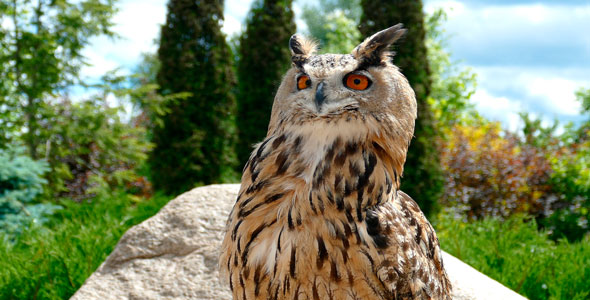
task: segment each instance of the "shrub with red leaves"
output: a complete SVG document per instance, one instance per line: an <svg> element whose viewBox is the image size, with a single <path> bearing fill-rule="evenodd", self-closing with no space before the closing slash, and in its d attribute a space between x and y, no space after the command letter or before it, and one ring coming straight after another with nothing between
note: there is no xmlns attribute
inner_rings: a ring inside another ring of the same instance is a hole
<svg viewBox="0 0 590 300"><path fill-rule="evenodd" d="M535 146L521 143L516 135L501 131L499 124L489 123L478 127L466 126L455 126L449 134L449 138L442 143L441 160L445 173L446 187L442 202L448 206L455 206L470 219L479 219L485 216L494 216L503 218L516 213L526 213L538 217L544 215L551 209L551 205L558 199L553 192L550 183L552 170L545 151Z"/></svg>

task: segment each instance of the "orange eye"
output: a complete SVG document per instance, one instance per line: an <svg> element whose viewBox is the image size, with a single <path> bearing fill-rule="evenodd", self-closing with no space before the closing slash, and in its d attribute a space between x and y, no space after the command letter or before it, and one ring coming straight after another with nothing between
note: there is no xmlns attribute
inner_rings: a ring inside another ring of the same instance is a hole
<svg viewBox="0 0 590 300"><path fill-rule="evenodd" d="M351 89L356 90L366 90L371 84L371 80L366 76L358 74L349 74L344 78L344 82L345 86Z"/></svg>
<svg viewBox="0 0 590 300"><path fill-rule="evenodd" d="M297 87L300 91L301 90L305 89L311 86L311 80L309 76L307 75L302 75L298 77L297 82Z"/></svg>

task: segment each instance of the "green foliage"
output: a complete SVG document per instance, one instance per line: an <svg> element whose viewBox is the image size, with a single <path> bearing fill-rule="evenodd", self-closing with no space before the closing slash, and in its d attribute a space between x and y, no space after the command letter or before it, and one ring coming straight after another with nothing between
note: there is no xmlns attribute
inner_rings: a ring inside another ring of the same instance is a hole
<svg viewBox="0 0 590 300"><path fill-rule="evenodd" d="M259 142L266 136L274 95L285 72L291 65L291 56L288 45L290 36L295 33L296 29L292 7L292 0L259 0L254 3L248 17L246 29L240 38L239 47L240 58L238 62L237 72L239 80L238 114L237 123L239 130L238 156L242 166L247 161L255 143Z"/></svg>
<svg viewBox="0 0 590 300"><path fill-rule="evenodd" d="M553 171L551 178L551 184L559 196L555 212L540 222L544 227L548 229L553 239L566 237L570 240L577 240L590 233L590 118L576 128L573 124L566 125L564 133L556 137L554 132L557 125L547 128L543 128L538 124L541 134L535 135L535 141L540 140L543 147L547 147L547 143L553 151L549 157ZM582 107L581 113L590 115L590 89L581 89L575 93L577 98L581 103Z"/></svg>
<svg viewBox="0 0 590 300"><path fill-rule="evenodd" d="M573 145L562 150L563 152L558 156L552 156L550 160L553 171L551 178L551 184L560 198L559 205L555 212L540 223L550 230L553 238L559 238L566 237L570 240L577 240L582 238L590 230L590 140L584 143Z"/></svg>
<svg viewBox="0 0 590 300"><path fill-rule="evenodd" d="M50 185L49 196L69 197L75 200L80 200L116 187L123 187L127 184L138 179L135 171L147 158L147 153L153 146L145 139L145 129L141 127L135 127L121 120L122 107L117 106L109 107L106 102L99 99L92 101L83 101L74 103L64 100L53 105L54 114L47 118L43 131L47 133L47 141L42 148L51 167L51 172L47 175Z"/></svg>
<svg viewBox="0 0 590 300"><path fill-rule="evenodd" d="M441 9L439 9L427 16L425 21L426 41L428 60L431 72L430 77L432 81L431 90L428 98L428 102L433 112L436 125L443 133L457 124L468 124L477 122L482 119L469 101L470 97L474 94L476 85L476 74L472 72L470 68L460 68L456 62L451 61L450 54L447 50L447 36L442 26L447 17L446 13Z"/></svg>
<svg viewBox="0 0 590 300"><path fill-rule="evenodd" d="M49 170L46 162L33 160L25 155L22 148L10 148L5 150L0 150L0 164L2 167L0 170L0 198L5 201L1 211L5 214L6 210L12 208L19 211L21 207L16 207L9 202L16 202L29 203L33 201L37 195L41 193L46 182L41 176Z"/></svg>
<svg viewBox="0 0 590 300"><path fill-rule="evenodd" d="M557 138L555 133L560 123L556 120L551 126L543 126L541 118L532 118L529 114L525 112L521 112L519 115L523 124L522 134L524 135L524 141L526 144L534 146L538 148L550 148L555 150L562 145L561 141Z"/></svg>
<svg viewBox="0 0 590 300"><path fill-rule="evenodd" d="M539 223L550 235L554 240L564 237L571 241L580 240L586 233L590 232L590 226L588 222L590 218L590 162L590 141L585 133L586 123L577 128L572 123L565 125L563 133L557 135L558 121L554 121L552 125L546 126L542 124L541 119L531 117L526 113L520 113L521 118L524 124L522 132L525 139L521 142L523 147L532 146L545 153L546 158L550 163L551 171L549 181L553 195L550 201L545 202L546 211L542 218L538 218ZM578 99L583 102L583 93L577 92Z"/></svg>
<svg viewBox="0 0 590 300"><path fill-rule="evenodd" d="M556 135L557 122L550 126L543 126L540 120L531 118L524 112L521 116L524 123L522 136L501 130L498 123L482 123L467 125L456 125L445 133L447 137L441 145L442 161L445 173L446 185L442 200L445 205L453 207L469 219L479 219L491 216L505 218L517 213L525 213L536 218L539 225L547 231L552 239L566 238L570 241L577 241L590 231L588 221L590 217L590 153L590 141L577 143L575 138L577 129L571 126L565 127L565 133Z"/></svg>
<svg viewBox="0 0 590 300"><path fill-rule="evenodd" d="M46 176L48 185L44 195L48 197L67 196L78 199L105 189L123 185L136 179L132 170L144 160L150 145L145 142L145 132L120 120L122 112L120 107L109 107L105 98L114 94L107 77L103 78L106 84L99 87L102 94L95 99L86 99L79 103L72 104L62 92L75 84L88 87L79 76L80 68L88 63L81 53L93 37L105 35L111 37L117 36L110 29L113 25L110 18L116 13L115 0L51 1L44 0L34 1L15 0L0 6L5 24L0 30L0 76L4 79L0 89L0 140L6 144L22 142L27 146L29 156L35 159L42 157L49 163L51 170Z"/></svg>
<svg viewBox="0 0 590 300"><path fill-rule="evenodd" d="M157 75L161 68L161 64L156 53L142 53L140 62L135 66L131 80L132 86L137 87L142 85L151 84L155 84L157 81Z"/></svg>
<svg viewBox="0 0 590 300"><path fill-rule="evenodd" d="M534 220L519 216L512 217L506 220L490 218L471 223L465 223L452 217L452 214L441 214L433 224L440 240L442 249L517 292L531 299L577 299L581 300L590 298L590 235L577 243L568 243L565 239L556 243L548 238L548 233L537 231L537 226Z"/></svg>
<svg viewBox="0 0 590 300"><path fill-rule="evenodd" d="M42 177L49 169L47 163L43 161L36 161L23 154L23 148L9 148L5 150L0 149L0 189L0 233L4 233L10 238L19 234L28 227L35 225L41 225L46 221L46 217L61 207L54 205L34 202L37 196L43 192L43 186L46 182Z"/></svg>
<svg viewBox="0 0 590 300"><path fill-rule="evenodd" d="M576 92L576 96L577 100L581 103L582 107L582 114L586 114L587 118L577 130L575 137L577 143L579 143L590 140L590 88L586 89L581 88Z"/></svg>
<svg viewBox="0 0 590 300"><path fill-rule="evenodd" d="M590 113L590 88L588 89L582 89L584 88L577 90L576 95L577 99L581 102L582 108L582 112L585 113Z"/></svg>
<svg viewBox="0 0 590 300"><path fill-rule="evenodd" d="M310 35L318 40L320 44L320 51L323 53L349 53L361 42L361 35L357 27L362 11L359 0L348 1L344 0L321 0L315 5L304 4L302 18L307 25L307 29Z"/></svg>
<svg viewBox="0 0 590 300"><path fill-rule="evenodd" d="M127 77L113 77L114 81L122 80L130 85L130 88L118 88L113 91L118 97L128 97L133 107L133 123L137 126L145 128L147 131L148 141L152 139L154 128L164 126L163 116L171 112L170 107L191 96L191 93L183 92L164 95L158 93L159 88L156 77L160 69L161 64L156 54L152 53L143 53L141 61L135 68L131 76Z"/></svg>
<svg viewBox="0 0 590 300"><path fill-rule="evenodd" d="M115 194L104 198L97 198L90 202L77 203L65 200L61 203L65 208L55 215L47 226L26 231L13 243L0 242L0 299L68 299L85 281L105 259L112 250L124 232L130 227L154 215L170 198L159 196L137 202L136 198L123 194Z"/></svg>
<svg viewBox="0 0 590 300"><path fill-rule="evenodd" d="M357 23L352 19L346 16L346 14L342 11L334 11L326 16L326 23L323 25L326 30L326 41L322 51L326 53L349 53L361 42L361 35L356 26Z"/></svg>
<svg viewBox="0 0 590 300"><path fill-rule="evenodd" d="M189 189L200 183L206 184L237 179L235 170L237 163L234 146L236 141L235 113L236 105L232 91L235 81L232 69L232 54L220 30L223 17L223 5L221 1L211 1L197 2L186 0L171 0L168 5L167 23L162 27L158 57L162 65L156 79L164 96L180 92L189 92L192 96L167 106L169 111L163 118L163 126L154 128L153 141L156 145L150 158L153 182L155 187L169 193L178 193Z"/></svg>
<svg viewBox="0 0 590 300"><path fill-rule="evenodd" d="M429 215L436 210L436 202L441 194L444 183L441 170L436 140L439 134L436 128L431 109L428 102L428 98L432 90L431 70L429 66L422 2L413 0L385 1L362 0L361 5L363 9L360 25L360 30L364 36L369 36L374 33L402 22L408 31L403 40L398 43L397 53L393 60L394 64L399 67L410 83L415 92L418 106L418 117L415 128L415 139L411 142L401 184L403 190L416 200L425 214Z"/></svg>
<svg viewBox="0 0 590 300"><path fill-rule="evenodd" d="M9 129L0 131L2 141L9 141L21 134L31 157L36 160L42 139L39 135L40 127L49 108L44 102L45 98L70 85L79 81L79 70L85 63L82 51L92 37L102 35L113 36L111 18L116 11L114 7L115 0L51 1L40 0L35 2L22 0L15 0L8 3L3 3L0 8L3 12L1 19L9 25L0 27L0 77L3 81L0 93L0 116L8 118L0 121L0 125Z"/></svg>

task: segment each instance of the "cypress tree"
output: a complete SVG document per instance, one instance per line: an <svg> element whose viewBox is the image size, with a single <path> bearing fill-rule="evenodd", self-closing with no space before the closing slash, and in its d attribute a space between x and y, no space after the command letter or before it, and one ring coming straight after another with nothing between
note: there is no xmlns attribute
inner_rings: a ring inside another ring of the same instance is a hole
<svg viewBox="0 0 590 300"><path fill-rule="evenodd" d="M433 117L427 101L431 88L430 72L425 41L424 19L422 1L412 0L398 0L388 1L362 0L363 14L361 18L360 29L364 36L368 36L378 31L402 22L408 31L405 37L400 41L394 58L394 62L406 77L415 91L418 108L418 117L416 121L415 133L409 149L401 188L417 202L426 215L430 215L434 209L443 189L443 177L436 145L436 139L437 135Z"/></svg>
<svg viewBox="0 0 590 300"><path fill-rule="evenodd" d="M232 66L233 58L221 29L223 20L223 0L194 1L190 0L169 0L166 24L162 27L158 55L161 65L157 78L161 94L166 95L179 92L188 92L192 95L186 99L173 103L167 108L168 112L163 118L163 126L155 128L153 140L156 145L150 159L154 187L169 193L178 193L191 188L198 184L207 184L234 179L237 160L235 154L235 99L231 92L235 82Z"/></svg>
<svg viewBox="0 0 590 300"><path fill-rule="evenodd" d="M247 20L247 28L240 38L240 43L239 47L240 59L238 63L239 93L238 102L238 117L237 121L239 132L238 156L241 164L245 164L252 150L252 145L260 141L266 136L274 95L284 73L289 67L291 63L288 42L291 35L295 33L296 29L292 7L292 0L256 0L253 5Z"/></svg>

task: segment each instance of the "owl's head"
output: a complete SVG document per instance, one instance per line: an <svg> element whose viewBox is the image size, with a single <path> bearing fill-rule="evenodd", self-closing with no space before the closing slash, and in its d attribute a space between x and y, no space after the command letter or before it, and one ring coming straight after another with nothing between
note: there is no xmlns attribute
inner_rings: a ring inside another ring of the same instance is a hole
<svg viewBox="0 0 590 300"><path fill-rule="evenodd" d="M312 41L297 35L292 36L289 45L291 50L293 66L285 75L275 97L268 134L275 134L292 126L321 126L343 122L355 127L367 128L368 134L378 136L390 136L389 142L408 144L413 134L416 111L416 102L414 93L406 79L391 62L392 53L388 51L389 47L406 32L400 24L374 34L365 40L348 54L329 54L315 55L316 45Z"/></svg>

